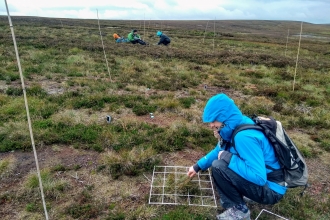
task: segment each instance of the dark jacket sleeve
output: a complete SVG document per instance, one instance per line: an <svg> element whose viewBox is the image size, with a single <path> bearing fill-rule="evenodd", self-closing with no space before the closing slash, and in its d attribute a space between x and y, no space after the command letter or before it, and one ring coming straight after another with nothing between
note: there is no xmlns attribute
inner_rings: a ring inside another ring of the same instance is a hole
<svg viewBox="0 0 330 220"><path fill-rule="evenodd" d="M200 171L201 169L197 163L193 166L193 170L194 169L196 173Z"/></svg>

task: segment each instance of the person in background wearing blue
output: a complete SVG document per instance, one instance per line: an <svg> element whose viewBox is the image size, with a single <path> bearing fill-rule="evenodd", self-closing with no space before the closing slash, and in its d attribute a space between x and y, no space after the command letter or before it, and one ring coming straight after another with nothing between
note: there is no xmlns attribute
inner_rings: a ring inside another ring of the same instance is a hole
<svg viewBox="0 0 330 220"><path fill-rule="evenodd" d="M114 32L113 36L117 44L118 43L128 42L128 40L120 36L119 34L115 33Z"/></svg>
<svg viewBox="0 0 330 220"><path fill-rule="evenodd" d="M160 37L160 39L157 45L164 44L166 46L171 42L170 38L164 34L160 31L157 31L156 35L159 37Z"/></svg>
<svg viewBox="0 0 330 220"><path fill-rule="evenodd" d="M208 123L219 141L215 148L202 158L194 165L189 168L187 175L192 178L195 174L201 170L205 170L211 167L213 178L219 194L221 206L227 210L215 217L219 220L227 220L250 219L250 212L245 202L245 197L258 203L265 204L275 204L281 199L286 192L286 188L283 175L275 179L272 174L273 170L266 168L266 166L280 171L280 166L275 154L274 150L267 138L261 131L253 129L244 130L237 133L234 139L235 147L231 146L231 140L232 134L236 127L242 124L255 124L252 120L243 114L235 104L233 100L226 95L221 93L211 97L207 102L203 114L203 122Z"/></svg>

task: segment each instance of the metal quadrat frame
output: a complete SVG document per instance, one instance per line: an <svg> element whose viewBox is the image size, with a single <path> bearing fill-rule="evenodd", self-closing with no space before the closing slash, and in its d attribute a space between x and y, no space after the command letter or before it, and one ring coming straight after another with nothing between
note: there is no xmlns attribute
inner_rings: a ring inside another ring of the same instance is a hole
<svg viewBox="0 0 330 220"><path fill-rule="evenodd" d="M197 173L195 177L189 180L187 174L189 167L179 166L155 166L153 172L151 183L149 199L149 204L176 205L204 206L213 207L217 207L213 184L210 171ZM180 189L182 181L183 180L192 184L196 186L196 190L183 189L185 190Z"/></svg>

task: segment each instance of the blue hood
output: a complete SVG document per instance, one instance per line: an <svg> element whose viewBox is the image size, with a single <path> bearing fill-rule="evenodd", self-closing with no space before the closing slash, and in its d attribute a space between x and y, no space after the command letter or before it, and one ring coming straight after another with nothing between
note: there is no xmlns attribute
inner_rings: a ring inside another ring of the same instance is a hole
<svg viewBox="0 0 330 220"><path fill-rule="evenodd" d="M204 109L203 118L203 123L211 123L215 121L221 122L226 125L221 129L220 134L223 139L230 142L233 131L240 123L241 125L243 120L245 118L241 112L235 104L233 100L226 95L221 93L214 96L209 99Z"/></svg>
<svg viewBox="0 0 330 220"><path fill-rule="evenodd" d="M163 32L159 31L155 34L160 37L162 34L162 33Z"/></svg>

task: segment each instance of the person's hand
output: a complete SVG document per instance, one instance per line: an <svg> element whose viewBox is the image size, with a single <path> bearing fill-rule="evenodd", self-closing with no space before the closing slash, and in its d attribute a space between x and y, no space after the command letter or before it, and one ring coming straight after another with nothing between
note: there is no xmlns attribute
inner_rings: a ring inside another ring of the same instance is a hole
<svg viewBox="0 0 330 220"><path fill-rule="evenodd" d="M196 175L196 171L194 169L192 165L189 169L189 170L187 174L190 178L194 177Z"/></svg>
<svg viewBox="0 0 330 220"><path fill-rule="evenodd" d="M223 152L223 150L221 150L218 154L218 160L220 160L220 157Z"/></svg>
<svg viewBox="0 0 330 220"><path fill-rule="evenodd" d="M220 139L220 135L217 130L212 131L214 132L214 137L218 139L219 141Z"/></svg>

